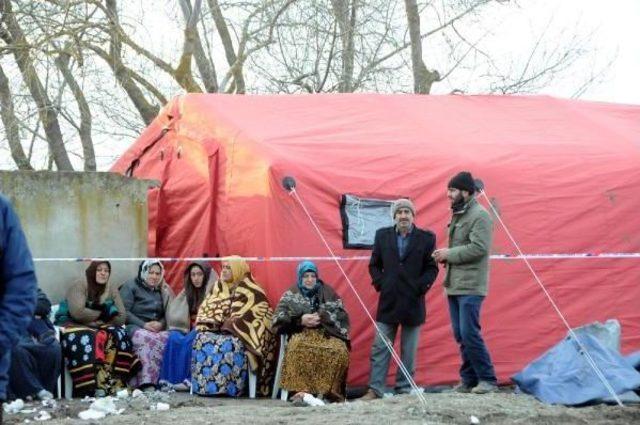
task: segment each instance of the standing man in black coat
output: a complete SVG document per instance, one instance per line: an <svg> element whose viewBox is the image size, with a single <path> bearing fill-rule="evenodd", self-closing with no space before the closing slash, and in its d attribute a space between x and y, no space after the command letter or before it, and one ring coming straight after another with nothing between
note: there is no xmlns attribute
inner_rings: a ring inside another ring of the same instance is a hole
<svg viewBox="0 0 640 425"><path fill-rule="evenodd" d="M380 293L376 318L377 326L392 345L400 324L401 326L401 361L413 378L415 368L414 364L421 325L425 322L425 295L434 282L438 273L438 267L432 256L436 241L435 235L430 231L417 228L414 224L415 208L409 199L399 199L391 206L395 226L379 229L376 233L369 266L369 270L374 288ZM377 333L371 350L371 371L368 392L360 399L370 400L382 397L385 385L391 354L382 339L381 335ZM410 383L399 368L395 386L396 393L407 393L411 391Z"/></svg>

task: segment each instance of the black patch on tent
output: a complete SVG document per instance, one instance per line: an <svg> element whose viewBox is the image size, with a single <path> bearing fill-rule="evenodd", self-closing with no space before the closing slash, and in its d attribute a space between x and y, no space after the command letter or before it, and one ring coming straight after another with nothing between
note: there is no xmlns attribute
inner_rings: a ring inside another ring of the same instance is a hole
<svg viewBox="0 0 640 425"><path fill-rule="evenodd" d="M391 216L391 207L394 201L386 200L359 198L357 195L344 194L341 200L340 210L343 230L343 247L346 249L371 249L373 246L375 234L379 228L386 227L393 225L393 220Z"/></svg>

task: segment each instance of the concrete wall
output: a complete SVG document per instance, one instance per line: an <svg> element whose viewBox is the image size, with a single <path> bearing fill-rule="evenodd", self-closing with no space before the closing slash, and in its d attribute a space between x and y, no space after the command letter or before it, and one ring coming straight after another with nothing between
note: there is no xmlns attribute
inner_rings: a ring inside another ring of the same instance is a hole
<svg viewBox="0 0 640 425"><path fill-rule="evenodd" d="M10 198L19 215L34 258L69 257L73 258L92 257L144 257L147 253L147 189L154 181L133 179L110 173L38 172L0 171L0 191ZM55 304L64 297L67 288L77 279L84 279L84 271L88 262L36 262L36 271L40 287L46 292ZM135 274L138 262L112 262L112 282L120 283Z"/></svg>

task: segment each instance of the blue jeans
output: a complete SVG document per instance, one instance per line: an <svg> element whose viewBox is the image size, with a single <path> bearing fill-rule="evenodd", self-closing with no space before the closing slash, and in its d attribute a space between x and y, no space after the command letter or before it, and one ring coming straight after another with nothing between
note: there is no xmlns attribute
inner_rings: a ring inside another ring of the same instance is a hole
<svg viewBox="0 0 640 425"><path fill-rule="evenodd" d="M415 368L415 356L418 344L420 330L420 326L406 326L395 324L388 324L376 322L380 330L388 339L392 345L395 339L398 327L401 326L401 360L407 370L413 379ZM376 333L375 339L371 351L371 372L369 384L369 388L375 392L380 398L383 395L385 388L391 354L378 333ZM399 367L396 374L396 383L394 388L397 393L408 393L411 389L411 385Z"/></svg>
<svg viewBox="0 0 640 425"><path fill-rule="evenodd" d="M481 306L485 296L469 295L462 296L448 296L449 310L455 339L459 346L462 360L460 374L462 382L469 386L476 386L480 380L496 384L497 380L491 358L481 334L481 328L479 319Z"/></svg>

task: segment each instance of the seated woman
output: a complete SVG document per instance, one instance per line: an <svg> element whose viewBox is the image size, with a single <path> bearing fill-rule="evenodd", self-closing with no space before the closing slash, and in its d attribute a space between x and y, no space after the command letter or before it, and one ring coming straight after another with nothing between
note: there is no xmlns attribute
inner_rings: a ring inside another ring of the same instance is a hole
<svg viewBox="0 0 640 425"><path fill-rule="evenodd" d="M165 311L173 296L172 290L164 279L164 267L159 260L150 259L141 263L137 277L125 282L120 289L120 294L127 312L126 321L126 330L132 341L134 352L139 358L142 364L142 368L136 377L129 382L134 387L155 389L158 381L165 345L168 335L166 328Z"/></svg>
<svg viewBox="0 0 640 425"><path fill-rule="evenodd" d="M348 315L340 298L331 287L319 279L316 265L309 261L302 261L297 268L297 283L284 293L275 310L273 320L273 328L276 333L288 335L289 339L286 348L281 375L280 387L294 393L293 399L301 398L308 393L334 401L344 401L347 371L349 362L349 322Z"/></svg>
<svg viewBox="0 0 640 425"><path fill-rule="evenodd" d="M140 363L132 351L132 345L122 326L125 322L125 309L117 289L110 284L111 264L106 261L93 261L86 270L86 281L81 281L69 288L66 300L62 302L56 315L56 324L65 327L62 334L61 343L64 357L73 381L73 396L100 396L108 394L114 394L119 390L125 388L127 380L140 369Z"/></svg>
<svg viewBox="0 0 640 425"><path fill-rule="evenodd" d="M200 306L211 287L210 278L212 270L210 266L204 263L194 262L187 266L184 273L184 289L169 303L166 314L167 327L170 331L166 345L160 373L160 384L168 383L177 391L188 391L191 383L191 355L193 341L196 335L195 324L196 316ZM214 271L214 280L218 279Z"/></svg>
<svg viewBox="0 0 640 425"><path fill-rule="evenodd" d="M272 311L264 291L254 279L246 262L239 257L233 256L223 261L221 275L200 307L196 321L197 335L193 344L192 363L192 388L194 393L201 395L218 395L241 396L244 392L248 369L256 374L258 380L257 393L268 396L273 375L275 340L271 331Z"/></svg>
<svg viewBox="0 0 640 425"><path fill-rule="evenodd" d="M56 338L54 327L48 317L51 311L51 304L45 293L38 288L36 307L34 316L26 332L12 349L8 388L9 398L20 398L35 397L41 400L51 399L55 391L56 385L61 369L61 347Z"/></svg>

